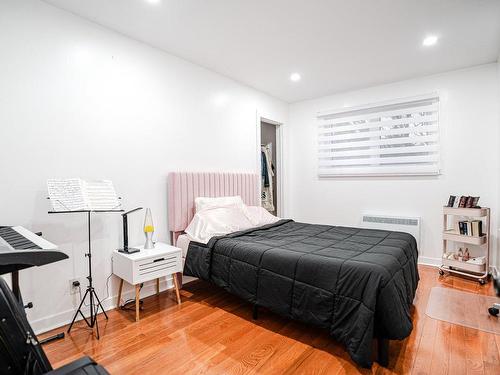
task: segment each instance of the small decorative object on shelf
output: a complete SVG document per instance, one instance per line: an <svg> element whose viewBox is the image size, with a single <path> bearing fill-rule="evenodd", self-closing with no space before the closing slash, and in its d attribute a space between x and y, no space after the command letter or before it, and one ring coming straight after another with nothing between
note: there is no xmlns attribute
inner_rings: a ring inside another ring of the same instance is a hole
<svg viewBox="0 0 500 375"><path fill-rule="evenodd" d="M152 249L154 248L154 244L152 239L154 231L154 227L150 208L147 208L145 216L144 227L144 231L146 239L145 246L144 244L144 249Z"/></svg>
<svg viewBox="0 0 500 375"><path fill-rule="evenodd" d="M455 203L456 197L457 196L450 195L447 207L453 207Z"/></svg>
<svg viewBox="0 0 500 375"><path fill-rule="evenodd" d="M461 208L465 208L467 200L467 196L462 196L460 197L459 206L457 207Z"/></svg>
<svg viewBox="0 0 500 375"><path fill-rule="evenodd" d="M478 202L480 198L481 197L473 197L472 206L472 208L479 208L478 203Z"/></svg>
<svg viewBox="0 0 500 375"><path fill-rule="evenodd" d="M450 195L447 206L445 207L466 208L480 208L478 204L480 197L476 196L462 196L458 199L457 200L457 196Z"/></svg>
<svg viewBox="0 0 500 375"><path fill-rule="evenodd" d="M443 209L443 249L442 264L439 270L440 275L447 273L452 273L477 279L481 285L485 284L489 276L490 236L490 209L477 207L469 208L465 207L470 200L472 204L477 204L479 197L468 197L462 196L459 203L459 207L453 207L445 206ZM456 242L469 245L469 247L460 247L458 251L448 251L448 244L450 243ZM465 217L474 220L461 220ZM452 224L451 228L448 226Z"/></svg>

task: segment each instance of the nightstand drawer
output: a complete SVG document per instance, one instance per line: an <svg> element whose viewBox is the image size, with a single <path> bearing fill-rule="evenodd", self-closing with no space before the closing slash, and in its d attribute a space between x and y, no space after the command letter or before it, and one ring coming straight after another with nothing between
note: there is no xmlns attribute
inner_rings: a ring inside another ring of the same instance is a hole
<svg viewBox="0 0 500 375"><path fill-rule="evenodd" d="M182 272L182 249L162 243L157 242L154 249L144 249L140 246L135 246L141 251L129 254L119 252L116 250L113 255L113 273L130 284L135 285L177 273Z"/></svg>
<svg viewBox="0 0 500 375"><path fill-rule="evenodd" d="M176 254L169 254L167 255L161 255L157 257L143 260L135 262L135 265L140 275L147 270L159 267L173 263L174 264L176 263L178 258Z"/></svg>
<svg viewBox="0 0 500 375"><path fill-rule="evenodd" d="M165 254L152 258L141 260L134 263L134 281L137 283L172 274L181 271L181 257L177 254Z"/></svg>

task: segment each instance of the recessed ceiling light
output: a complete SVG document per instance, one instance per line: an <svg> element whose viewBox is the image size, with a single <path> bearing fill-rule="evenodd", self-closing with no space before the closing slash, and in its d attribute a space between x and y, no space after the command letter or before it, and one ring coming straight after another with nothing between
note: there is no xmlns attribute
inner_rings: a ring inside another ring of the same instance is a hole
<svg viewBox="0 0 500 375"><path fill-rule="evenodd" d="M144 0L147 2L151 4L157 4L161 2L161 0Z"/></svg>
<svg viewBox="0 0 500 375"><path fill-rule="evenodd" d="M422 41L423 46L431 46L436 44L438 40L438 37L434 35L429 35Z"/></svg>
<svg viewBox="0 0 500 375"><path fill-rule="evenodd" d="M300 81L301 77L299 73L292 73L290 76L290 80L294 82L296 82Z"/></svg>

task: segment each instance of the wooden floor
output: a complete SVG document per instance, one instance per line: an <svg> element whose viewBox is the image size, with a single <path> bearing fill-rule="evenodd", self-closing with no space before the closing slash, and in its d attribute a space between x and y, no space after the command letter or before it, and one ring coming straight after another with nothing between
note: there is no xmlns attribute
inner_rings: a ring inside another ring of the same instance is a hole
<svg viewBox="0 0 500 375"><path fill-rule="evenodd" d="M267 311L261 311L258 322L252 320L252 309L250 305L207 283L198 281L185 285L182 294L183 303L178 307L171 292L145 299L141 321L135 324L133 311L109 311L109 322L100 317L101 339L96 341L80 321L65 339L45 345L44 349L55 368L86 354L91 356L113 374L336 374L378 373L397 374L500 374L500 336L431 319L424 314L431 287L439 285L477 293L493 295L492 283L482 287L476 282L453 277L439 278L435 268L420 266L421 278L413 311L414 330L405 341L390 343L390 364L386 370L375 363L371 370L359 368L351 360L342 347L321 330L281 318Z"/></svg>

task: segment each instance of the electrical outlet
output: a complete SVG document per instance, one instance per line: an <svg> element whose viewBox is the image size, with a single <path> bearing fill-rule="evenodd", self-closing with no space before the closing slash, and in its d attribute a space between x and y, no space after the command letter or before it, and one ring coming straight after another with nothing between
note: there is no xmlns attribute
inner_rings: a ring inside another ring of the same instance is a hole
<svg viewBox="0 0 500 375"><path fill-rule="evenodd" d="M74 278L76 279L70 279L69 282L70 294L75 294L79 293L79 288L81 288L81 282L79 278Z"/></svg>

